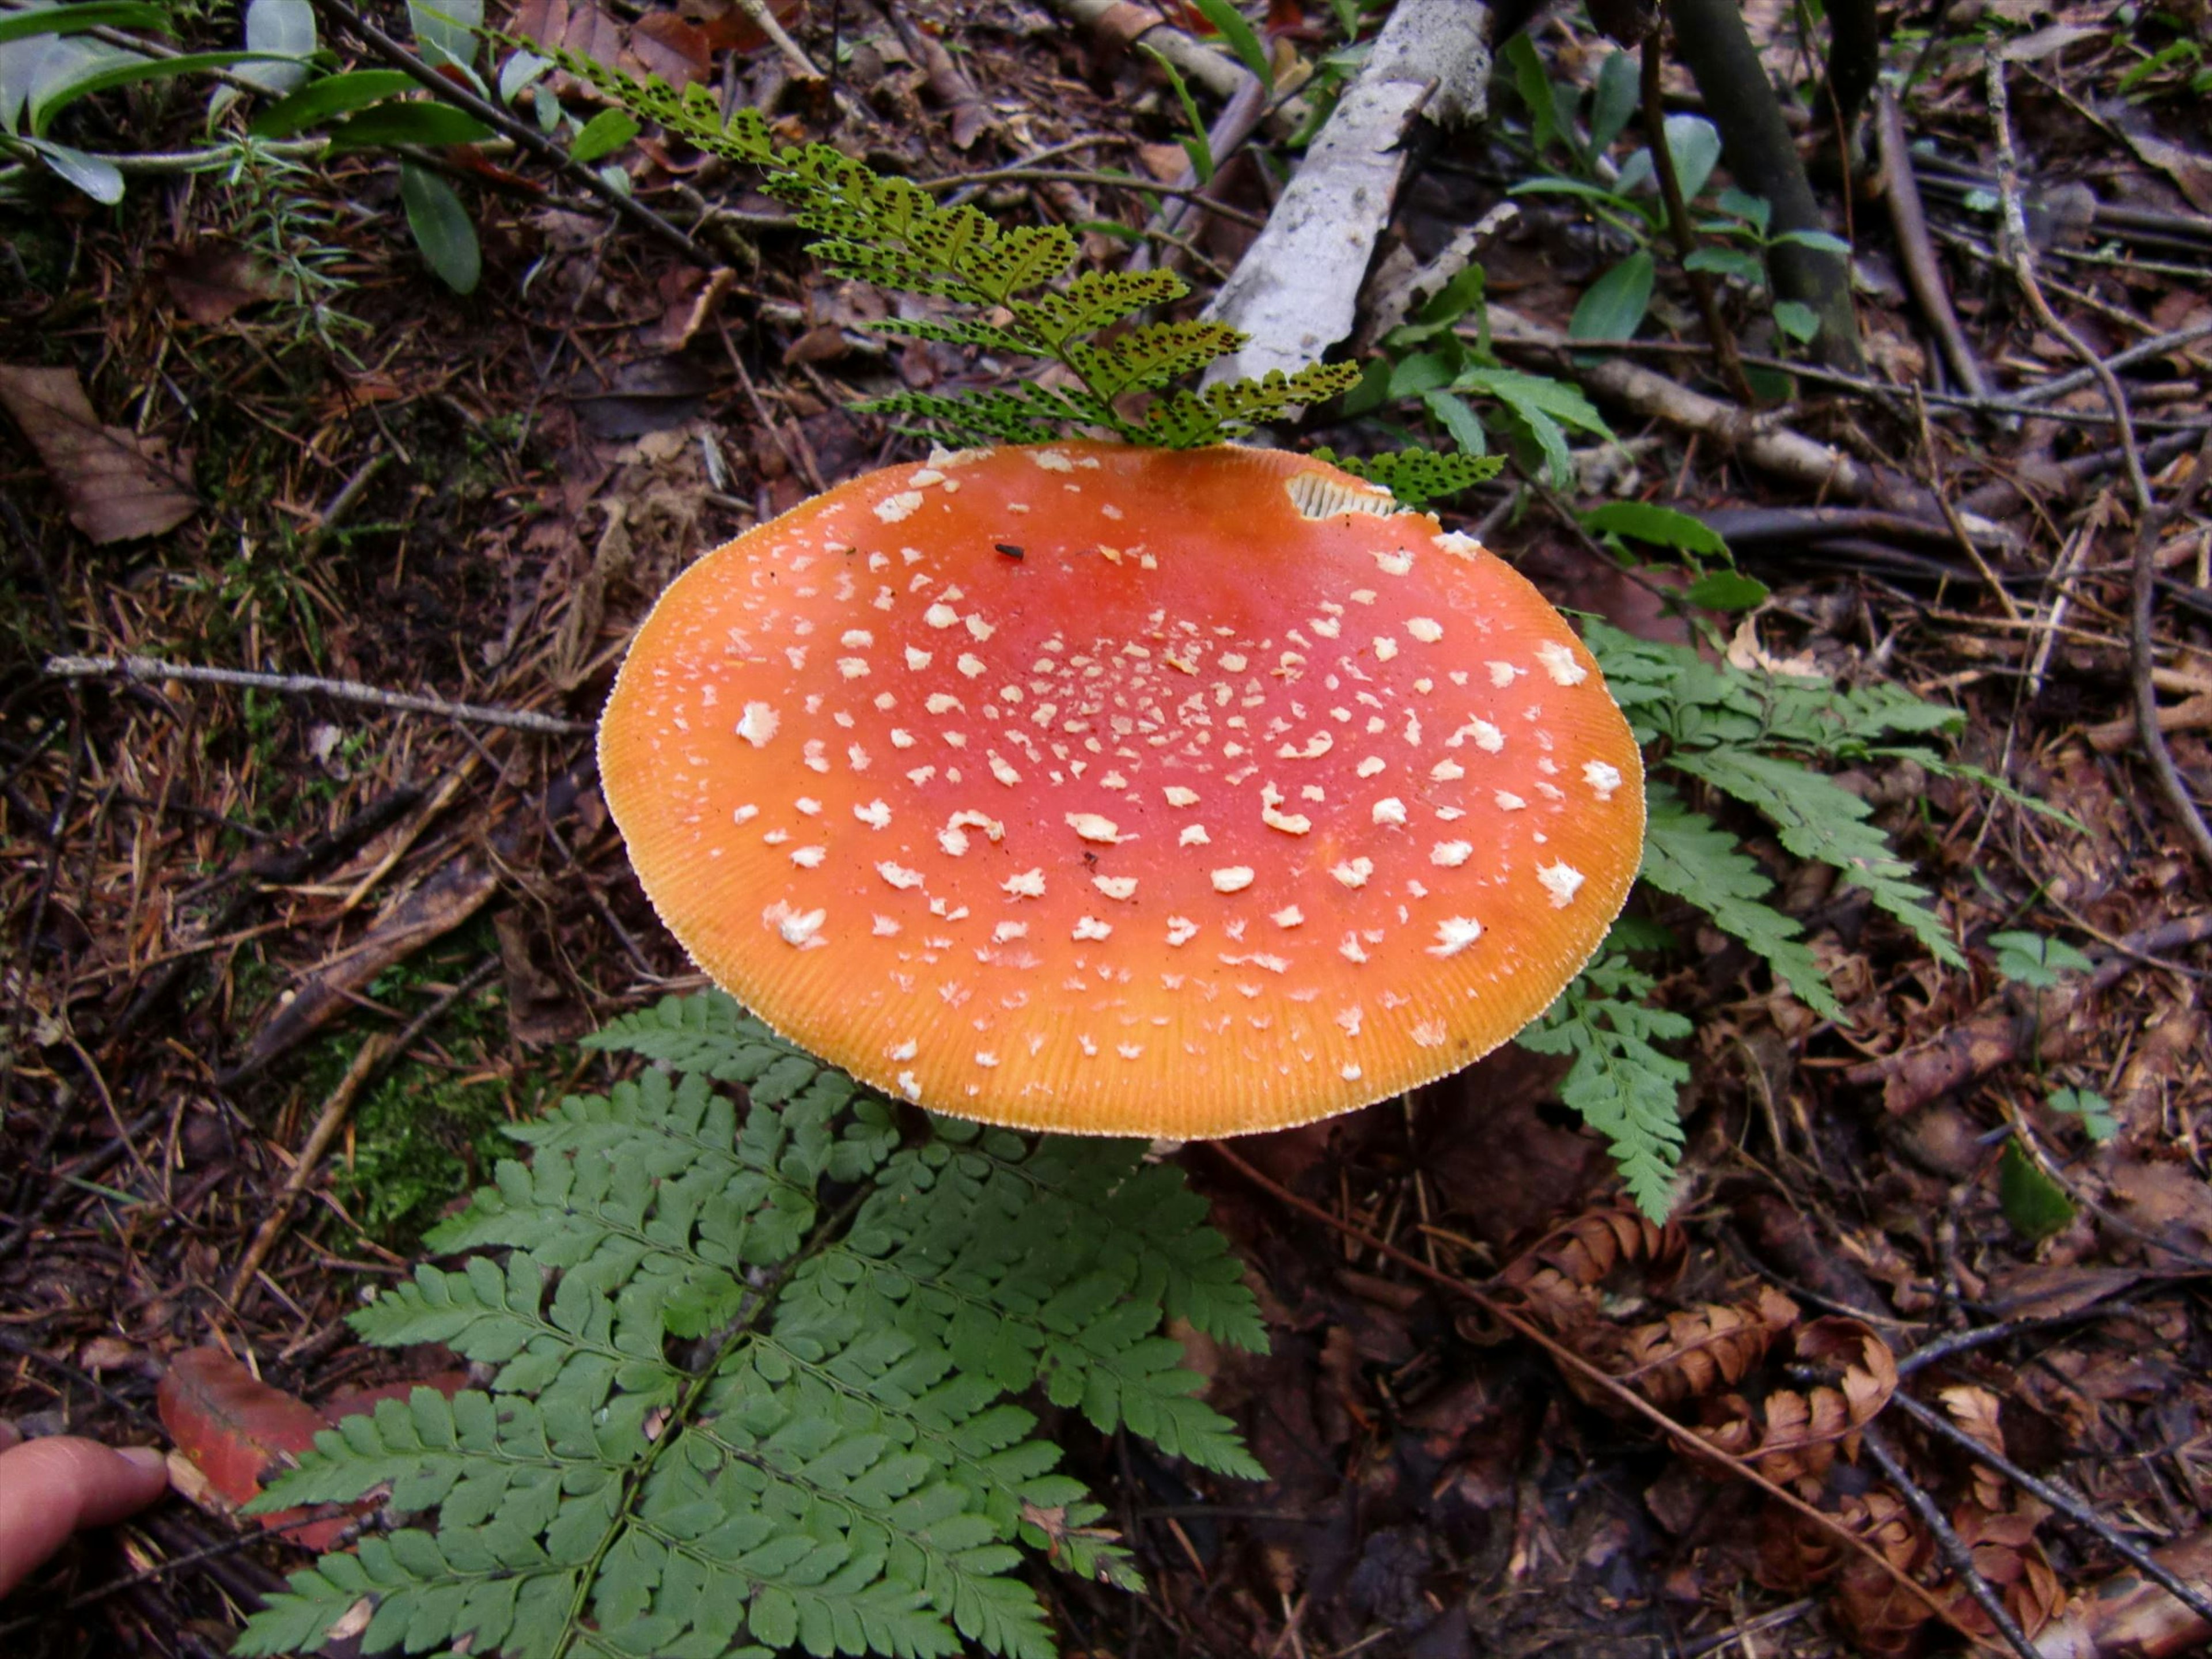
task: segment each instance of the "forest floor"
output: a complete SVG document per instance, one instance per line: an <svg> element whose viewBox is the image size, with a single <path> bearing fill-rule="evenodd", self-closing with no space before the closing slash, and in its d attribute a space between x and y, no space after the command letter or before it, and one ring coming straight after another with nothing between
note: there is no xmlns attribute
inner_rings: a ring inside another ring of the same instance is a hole
<svg viewBox="0 0 2212 1659"><path fill-rule="evenodd" d="M2063 817L1871 753L1844 774L1928 885L1967 966L1943 967L1854 890L1742 828L1811 939L1848 1018L1825 1021L1679 905L1662 999L1694 1023L1678 1208L1663 1231L1626 1220L1604 1146L1556 1104L1557 1065L1511 1048L1419 1096L1308 1128L1180 1153L1261 1291L1274 1352L1197 1358L1273 1479L1239 1486L1066 1426L1070 1462L1114 1510L1151 1583L1140 1599L1037 1572L1067 1652L1331 1659L1354 1655L1820 1655L2008 1644L1977 1598L1985 1593L2039 1651L2118 1654L2119 1607L2170 1644L2193 1640L2177 1604L2124 1595L2123 1545L2166 1552L2184 1580L2212 1589L2212 1079L2201 988L2212 964L2212 882L2135 733L2145 675L2185 793L2212 799L2212 501L2188 503L2212 398L2212 143L2188 26L2105 4L1957 5L1904 97L1939 276L2002 406L1972 407L1916 307L1886 200L1808 139L1829 222L1854 242L1869 387L1807 374L1765 416L1903 482L1888 501L1840 501L1675 419L1601 398L1620 441L1581 447L1571 490L1510 471L1449 510L1565 605L1660 639L1690 640L1674 575L1594 543L1575 511L1629 497L1717 515L1765 601L1699 627L1741 668L1887 680L1961 711L1954 752ZM486 1175L501 1131L605 1067L577 1038L696 976L643 901L595 786L590 729L634 624L694 556L856 471L921 453L858 399L960 377L959 356L860 332L885 297L823 275L742 177L647 143L628 160L637 198L679 218L704 198L727 209L699 264L561 183L472 163L484 280L465 300L438 284L408 239L392 162L375 150L243 180L141 176L112 212L58 187L0 210L0 364L71 368L109 441L105 474L46 445L0 447L0 901L6 1018L0 1188L0 1412L40 1430L161 1441L155 1392L177 1352L214 1345L309 1402L439 1366L362 1346L344 1316L410 1270L421 1229ZM774 49L717 49L713 76L801 131L916 179L965 174L992 213L1079 227L1093 258L1174 258L1203 299L1237 264L1297 156L1267 128L1227 155L1181 236L1146 239L1159 203L1103 170L1177 176L1186 118L1155 67L1040 4L816 0L786 15L836 85L796 80ZM200 1494L77 1547L0 1611L7 1655L220 1655L243 1614L305 1558ZM1425 151L1389 235L1421 260L1504 203L1516 209L1481 252L1488 301L1558 330L1620 249L1572 196L1507 194L1561 159L1532 156L1525 106L1500 77L1490 123ZM1685 1423L1846 1413L1804 1477L1836 1525L1795 1518L1460 1293L1518 1261L1585 1312L1558 1338ZM2028 303L1998 248L1990 53L2003 52L2030 229L2056 319L2118 374L2152 512L2133 483L2107 391ZM58 653L315 676L549 716L536 730L266 688L41 672ZM1680 269L1665 258L1637 347L1507 354L1530 371L1572 380L1624 362L1727 398ZM1610 46L1575 14L1535 25L1540 59L1562 85L1589 87ZM191 98L117 106L90 139L191 143ZM1341 5L1271 6L1282 61L1335 50ZM1790 85L1818 80L1787 7L1752 8L1772 70ZM574 0L536 20L576 40L650 23ZM1725 293L1747 349L1790 355L1763 301ZM307 251L327 289L284 285L253 247ZM2131 573L2154 568L2149 657L2130 653ZM1298 442L1360 441L1316 420Z"/></svg>

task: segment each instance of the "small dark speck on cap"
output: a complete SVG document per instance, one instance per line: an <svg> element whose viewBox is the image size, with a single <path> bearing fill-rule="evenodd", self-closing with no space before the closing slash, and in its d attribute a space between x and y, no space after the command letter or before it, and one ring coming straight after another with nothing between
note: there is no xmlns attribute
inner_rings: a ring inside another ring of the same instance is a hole
<svg viewBox="0 0 2212 1659"><path fill-rule="evenodd" d="M1020 545L1006 543L994 544L995 550L1001 554L1016 560L1021 560L1024 555L1024 549Z"/></svg>

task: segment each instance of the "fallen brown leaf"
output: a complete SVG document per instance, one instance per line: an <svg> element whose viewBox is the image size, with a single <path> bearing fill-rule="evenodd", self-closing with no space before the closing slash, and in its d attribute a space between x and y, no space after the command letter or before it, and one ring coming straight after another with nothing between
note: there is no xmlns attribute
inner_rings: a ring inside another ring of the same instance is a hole
<svg viewBox="0 0 2212 1659"><path fill-rule="evenodd" d="M160 534L175 527L196 510L199 501L182 483L164 444L120 428L100 425L75 369L0 364L0 398L62 490L71 521L94 544L104 544Z"/></svg>
<svg viewBox="0 0 2212 1659"><path fill-rule="evenodd" d="M162 283L179 310L192 322L204 326L220 324L246 306L275 297L279 290L272 274L252 252L240 247L204 242L189 252L175 254L163 264Z"/></svg>

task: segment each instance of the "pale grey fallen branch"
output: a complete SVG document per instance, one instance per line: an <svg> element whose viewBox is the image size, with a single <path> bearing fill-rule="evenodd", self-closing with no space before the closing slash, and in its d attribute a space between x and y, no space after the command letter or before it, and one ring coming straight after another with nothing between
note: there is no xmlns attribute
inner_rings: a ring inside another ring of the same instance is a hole
<svg viewBox="0 0 2212 1659"><path fill-rule="evenodd" d="M592 723L529 711L450 701L426 696L390 690L359 682L175 664L143 656L52 656L45 662L45 673L57 678L119 678L151 684L174 681L248 688L291 695L314 695L398 711L430 714L476 724L501 726L550 735L584 735L595 729Z"/></svg>
<svg viewBox="0 0 2212 1659"><path fill-rule="evenodd" d="M1474 0L1401 0L1274 206L1266 228L1206 308L1206 315L1245 333L1247 343L1206 370L1207 383L1300 368L1352 333L1358 302L1378 239L1394 209L1409 156L1404 142L1419 117L1445 124L1472 123L1484 114L1490 65L1487 10Z"/></svg>

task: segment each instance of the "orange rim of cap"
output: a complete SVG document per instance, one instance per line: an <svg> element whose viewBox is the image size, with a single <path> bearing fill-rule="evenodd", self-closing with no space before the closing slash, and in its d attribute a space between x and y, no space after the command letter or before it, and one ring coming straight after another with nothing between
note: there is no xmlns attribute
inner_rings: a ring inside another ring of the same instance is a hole
<svg viewBox="0 0 2212 1659"><path fill-rule="evenodd" d="M1231 447L1176 453L1077 441L959 453L856 477L703 556L669 587L635 640L608 703L599 740L604 790L643 887L666 925L707 974L779 1032L890 1095L952 1114L1029 1129L1191 1139L1281 1127L1363 1106L1455 1070L1506 1041L1542 1012L1597 949L1638 872L1645 824L1640 755L1587 649L1533 586L1485 549L1346 473L1291 453Z"/></svg>

